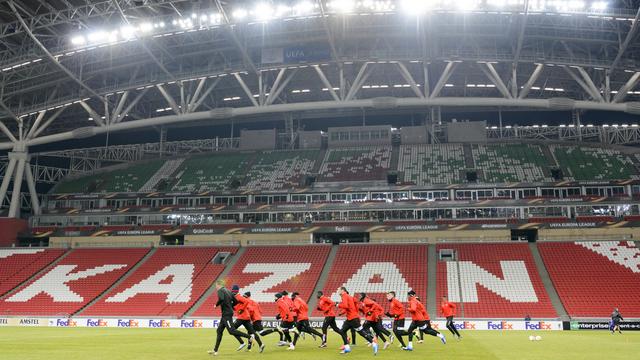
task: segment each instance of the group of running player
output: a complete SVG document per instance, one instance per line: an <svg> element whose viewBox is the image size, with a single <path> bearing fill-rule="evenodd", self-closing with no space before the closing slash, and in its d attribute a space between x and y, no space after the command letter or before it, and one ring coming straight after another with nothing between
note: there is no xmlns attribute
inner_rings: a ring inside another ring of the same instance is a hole
<svg viewBox="0 0 640 360"><path fill-rule="evenodd" d="M309 306L296 291L290 295L286 290L275 294L277 309L276 319L281 323L275 328L264 328L262 322L262 312L259 304L251 299L251 292L240 293L239 286L233 285L230 291L224 286L224 282L220 281L215 284L218 291L218 301L215 306L221 308L221 318L218 326L215 347L208 353L217 355L225 329L239 341L238 351L244 349L251 350L254 340L258 344L261 354L265 347L261 337L274 333L280 336L279 346L288 346L288 350L294 350L300 337L306 333L321 339L320 348L326 348L329 327L342 338L341 354L351 353L351 341L355 341L355 333L359 334L373 350L374 355L378 353L380 340L383 344L383 349L387 349L396 338L404 351L413 351L413 337L418 335L418 342L423 343L423 333L439 338L442 343L446 344L446 337L431 326L430 317L421 301L414 291L408 291L408 305L405 309L405 305L396 298L396 293L392 291L386 294L390 309L385 313L383 307L364 293L352 296L345 287L339 288L340 302L336 303L319 290L317 294L317 309L325 316L321 332L312 328L309 321ZM446 328L460 341L461 337L455 326L456 305L443 297L440 310L447 319ZM393 320L392 333L383 326L383 319L385 315ZM411 315L411 325L405 329L405 310ZM338 327L336 320L337 314L345 317L342 327ZM246 333L238 330L240 326L245 327ZM361 313L365 318L365 322L361 324ZM408 343L403 340L406 335ZM232 321L235 314L236 320Z"/></svg>

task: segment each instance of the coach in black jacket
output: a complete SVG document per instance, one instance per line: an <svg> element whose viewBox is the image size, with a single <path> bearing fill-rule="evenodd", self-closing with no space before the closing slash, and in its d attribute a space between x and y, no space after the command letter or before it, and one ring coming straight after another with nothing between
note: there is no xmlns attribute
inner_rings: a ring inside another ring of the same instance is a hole
<svg viewBox="0 0 640 360"><path fill-rule="evenodd" d="M218 301L214 307L220 307L221 311L221 318L217 330L216 342L213 351L209 351L209 353L217 357L219 348L225 328L233 336L246 338L252 340L252 337L247 334L237 330L233 325L233 321L234 307L237 302L231 291L224 287L224 281L220 280L215 283L218 296Z"/></svg>

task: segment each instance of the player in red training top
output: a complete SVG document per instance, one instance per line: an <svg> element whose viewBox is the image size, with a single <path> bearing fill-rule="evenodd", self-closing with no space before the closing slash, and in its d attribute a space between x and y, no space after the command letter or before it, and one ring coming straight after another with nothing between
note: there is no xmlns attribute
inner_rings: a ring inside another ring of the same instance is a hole
<svg viewBox="0 0 640 360"><path fill-rule="evenodd" d="M294 305L294 309L297 315L297 320L296 327L298 331L295 335L293 341L294 346L296 345L300 334L299 333L306 333L310 334L315 338L316 336L322 339L323 334L314 329L310 326L308 312L308 305L301 297L298 292L292 292L292 298Z"/></svg>
<svg viewBox="0 0 640 360"><path fill-rule="evenodd" d="M237 303L234 307L236 314L236 319L233 325L236 328L243 326L251 337L248 342L250 346L252 341L254 338L259 344L261 354L264 350L265 346L262 342L259 335L256 332L251 321L250 313L248 309L249 303L248 299L239 294L239 285L233 285L232 289L232 293ZM247 345L240 336L235 336L241 345L238 347L237 351L242 350Z"/></svg>
<svg viewBox="0 0 640 360"><path fill-rule="evenodd" d="M424 306L416 297L416 292L412 290L408 292L409 303L408 310L412 318L412 322L409 328L405 333L409 339L408 346L403 348L403 350L412 351L413 347L412 341L415 329L422 329L427 334L440 338L443 344L447 344L444 335L431 328L429 316Z"/></svg>
<svg viewBox="0 0 640 360"><path fill-rule="evenodd" d="M351 329L355 329L358 333L370 343L372 344L374 355L378 353L378 344L374 340L370 333L365 331L360 322L359 314L353 298L344 286L339 289L339 294L341 298L341 302L338 304L338 308L343 312L346 317L346 320L343 325L341 330L344 334ZM345 340L343 349L340 353L351 353L350 345Z"/></svg>
<svg viewBox="0 0 640 360"><path fill-rule="evenodd" d="M405 308L403 304L396 297L396 293L393 291L387 293L387 300L389 301L390 305L389 311L385 315L393 319L393 323L392 330L396 338L400 343L403 348L407 347L402 337L405 333L403 329L405 325Z"/></svg>
<svg viewBox="0 0 640 360"><path fill-rule="evenodd" d="M456 311L457 307L455 303L449 302L446 296L443 296L440 307L443 315L446 319L446 326L449 331L460 340L461 336L455 326L454 322L454 318L456 315Z"/></svg>
<svg viewBox="0 0 640 360"><path fill-rule="evenodd" d="M383 350L389 348L390 343L385 336L391 336L391 333L382 326L382 317L384 313L382 306L381 306L371 298L367 297L366 293L360 293L360 302L362 311L365 316L365 322L364 327L367 332L370 332L370 329L373 330L377 337L384 342Z"/></svg>
<svg viewBox="0 0 640 360"><path fill-rule="evenodd" d="M340 329L337 325L335 318L336 314L335 309L336 304L329 297L324 295L323 291L318 291L317 294L318 301L317 306L317 310L321 311L325 317L322 328L322 343L319 347L323 348L327 347L327 340L328 328L331 327L333 331L340 335L342 338L344 343L348 343L348 340L346 336Z"/></svg>
<svg viewBox="0 0 640 360"><path fill-rule="evenodd" d="M280 325L280 329L284 334L285 341L290 344L288 350L295 350L295 346L293 345L290 333L294 326L294 314L291 307L289 303L290 299L286 300L282 293L276 293L275 295L278 312L276 319L281 321Z"/></svg>
<svg viewBox="0 0 640 360"><path fill-rule="evenodd" d="M278 333L280 337L280 342L284 342L284 336L282 332L278 329L268 328L270 329L264 329L262 322L262 310L259 304L252 299L251 298L251 292L246 292L242 295L248 300L247 310L249 314L254 330L262 337L274 333ZM251 350L251 344L250 342L248 349Z"/></svg>

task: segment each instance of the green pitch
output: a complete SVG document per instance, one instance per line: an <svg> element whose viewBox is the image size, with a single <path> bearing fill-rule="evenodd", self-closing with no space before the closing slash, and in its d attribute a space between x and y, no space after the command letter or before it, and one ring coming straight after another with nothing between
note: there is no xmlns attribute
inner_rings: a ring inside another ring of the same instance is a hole
<svg viewBox="0 0 640 360"><path fill-rule="evenodd" d="M142 329L48 328L0 328L0 360L25 360L32 359L65 360L106 359L110 360L149 359L209 359L214 360L205 352L212 347L216 331L209 329ZM424 344L414 343L414 351L410 353L400 350L396 341L388 350L381 350L377 358L388 359L471 359L475 360L492 359L599 359L634 359L640 354L640 332L627 332L622 335L611 335L607 331L561 332L537 332L543 339L537 342L528 341L529 332L519 331L508 332L476 331L463 333L464 339L459 343L450 336L448 345L443 345L435 338L427 336ZM282 347L275 346L277 335L264 337L267 348L263 354L242 352L235 352L238 342L226 333L218 358L227 359L299 360L351 358L356 359L372 359L372 352L361 340L348 356L338 354L338 338L334 335L330 338L329 347L320 350L310 336L300 341L295 351L291 352Z"/></svg>

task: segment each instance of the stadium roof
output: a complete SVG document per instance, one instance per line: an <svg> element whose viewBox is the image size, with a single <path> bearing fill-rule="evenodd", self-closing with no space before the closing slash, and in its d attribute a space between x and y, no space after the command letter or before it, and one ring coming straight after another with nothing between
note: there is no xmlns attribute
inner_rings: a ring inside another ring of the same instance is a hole
<svg viewBox="0 0 640 360"><path fill-rule="evenodd" d="M0 116L4 138L1 149L29 146L154 125L202 121L215 121L266 114L370 108L377 109L426 109L432 106L460 107L469 106L513 107L521 109L606 110L640 114L640 47L638 26L640 1L505 0L417 1L229 1L213 0L191 1L136 0L89 1L77 0L17 0L0 2Z"/></svg>

